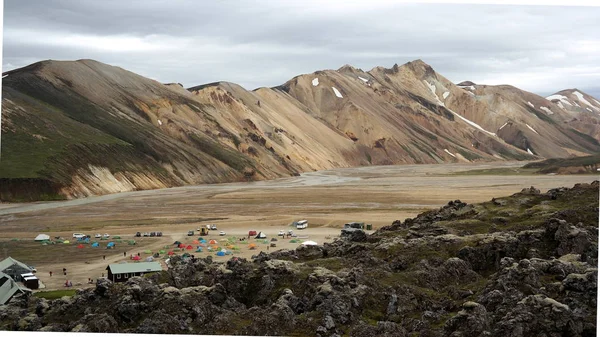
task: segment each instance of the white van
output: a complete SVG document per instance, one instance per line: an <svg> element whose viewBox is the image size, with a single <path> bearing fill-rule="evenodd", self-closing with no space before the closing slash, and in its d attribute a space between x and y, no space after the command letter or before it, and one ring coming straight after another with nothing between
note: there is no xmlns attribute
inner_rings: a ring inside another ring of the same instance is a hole
<svg viewBox="0 0 600 337"><path fill-rule="evenodd" d="M80 239L86 237L86 235L82 233L73 233L73 238L78 239Z"/></svg>

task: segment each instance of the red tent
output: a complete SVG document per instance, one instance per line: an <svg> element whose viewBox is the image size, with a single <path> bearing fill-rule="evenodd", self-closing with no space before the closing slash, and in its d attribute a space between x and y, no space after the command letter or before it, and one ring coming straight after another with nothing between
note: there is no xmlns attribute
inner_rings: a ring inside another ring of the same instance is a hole
<svg viewBox="0 0 600 337"><path fill-rule="evenodd" d="M83 244L80 244L76 247L80 249L84 248Z"/></svg>
<svg viewBox="0 0 600 337"><path fill-rule="evenodd" d="M180 243L178 247L181 248L185 248L185 244L181 243L181 245Z"/></svg>
<svg viewBox="0 0 600 337"><path fill-rule="evenodd" d="M169 251L168 254L170 256L174 254L174 252L173 251Z"/></svg>
<svg viewBox="0 0 600 337"><path fill-rule="evenodd" d="M194 248L190 245L189 245L185 248L188 250L190 250Z"/></svg>
<svg viewBox="0 0 600 337"><path fill-rule="evenodd" d="M132 257L134 258L132 259L137 261L141 259L141 257L136 255L137 256Z"/></svg>

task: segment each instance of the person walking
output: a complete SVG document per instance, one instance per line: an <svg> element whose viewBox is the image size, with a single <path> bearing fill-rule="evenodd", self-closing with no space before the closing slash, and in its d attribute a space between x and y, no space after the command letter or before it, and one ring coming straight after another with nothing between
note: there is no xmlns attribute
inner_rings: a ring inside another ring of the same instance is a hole
<svg viewBox="0 0 600 337"><path fill-rule="evenodd" d="M126 257L126 252L125 253L124 251L123 256Z"/></svg>
<svg viewBox="0 0 600 337"><path fill-rule="evenodd" d="M50 278L51 276L52 278L52 273L53 275L52 271L49 271Z"/></svg>
<svg viewBox="0 0 600 337"><path fill-rule="evenodd" d="M63 274L66 275L67 275L66 268L63 268Z"/></svg>
<svg viewBox="0 0 600 337"><path fill-rule="evenodd" d="M103 255L103 260L105 260L105 255Z"/></svg>

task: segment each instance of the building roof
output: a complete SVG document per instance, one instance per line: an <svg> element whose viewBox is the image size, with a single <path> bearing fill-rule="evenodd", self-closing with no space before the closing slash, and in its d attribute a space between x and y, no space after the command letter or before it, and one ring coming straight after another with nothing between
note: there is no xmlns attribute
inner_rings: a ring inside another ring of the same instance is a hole
<svg viewBox="0 0 600 337"><path fill-rule="evenodd" d="M11 257L8 257L0 262L0 272L1 272L12 266L16 264L17 265L27 270L32 271L32 268L21 262L16 260Z"/></svg>
<svg viewBox="0 0 600 337"><path fill-rule="evenodd" d="M6 304L17 292L24 292L29 290L20 286L8 275L4 273L0 272L0 305Z"/></svg>
<svg viewBox="0 0 600 337"><path fill-rule="evenodd" d="M162 268L159 262L141 262L139 263L112 264L107 267L111 272L113 274L133 273L161 271Z"/></svg>

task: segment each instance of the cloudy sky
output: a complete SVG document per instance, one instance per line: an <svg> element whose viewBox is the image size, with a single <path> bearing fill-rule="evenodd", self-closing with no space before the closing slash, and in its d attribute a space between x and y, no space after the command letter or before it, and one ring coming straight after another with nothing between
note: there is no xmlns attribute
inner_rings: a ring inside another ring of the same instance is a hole
<svg viewBox="0 0 600 337"><path fill-rule="evenodd" d="M347 63L365 70L378 66L388 67L420 58L453 82L468 80L483 84L509 84L543 95L574 87L600 98L600 7L528 6L477 4L402 3L397 1L326 1L319 0L249 1L218 0L206 1L184 0L30 0L26 1L8 0L4 2L3 72L46 59L71 60L87 58L118 66L162 82L180 82L186 87L222 80L238 83L248 89L279 85L299 74L324 69L336 69Z"/></svg>

